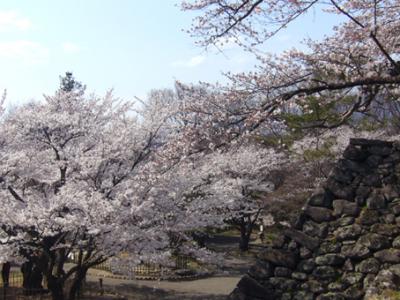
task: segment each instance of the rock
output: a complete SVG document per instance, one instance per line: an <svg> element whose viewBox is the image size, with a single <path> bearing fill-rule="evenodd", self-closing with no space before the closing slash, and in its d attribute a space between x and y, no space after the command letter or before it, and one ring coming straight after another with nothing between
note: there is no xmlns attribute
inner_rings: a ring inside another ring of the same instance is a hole
<svg viewBox="0 0 400 300"><path fill-rule="evenodd" d="M252 297L258 298L266 300L272 300L277 298L275 296L272 290L267 289L257 282L257 281L246 275L244 275L237 285L237 287L240 291L241 292L247 296Z"/></svg>
<svg viewBox="0 0 400 300"><path fill-rule="evenodd" d="M334 279L338 276L338 272L333 267L327 266L319 266L315 268L312 274L316 279L324 280L327 279Z"/></svg>
<svg viewBox="0 0 400 300"><path fill-rule="evenodd" d="M297 282L295 280L286 278L278 277L272 277L269 279L269 283L271 284L277 289L284 291L291 291L295 290L298 286Z"/></svg>
<svg viewBox="0 0 400 300"><path fill-rule="evenodd" d="M386 224L391 224L395 223L395 215L393 214L388 214L384 216L384 220Z"/></svg>
<svg viewBox="0 0 400 300"><path fill-rule="evenodd" d="M378 211L373 209L364 208L361 212L359 217L357 221L361 224L364 225L372 225L379 222L379 216L380 216Z"/></svg>
<svg viewBox="0 0 400 300"><path fill-rule="evenodd" d="M391 203L389 206L390 210L392 211L395 216L396 216L400 215L400 202L396 202L398 201ZM398 199L397 197L396 199Z"/></svg>
<svg viewBox="0 0 400 300"><path fill-rule="evenodd" d="M292 278L296 280L305 281L307 279L307 275L306 273L298 272L293 272L292 274Z"/></svg>
<svg viewBox="0 0 400 300"><path fill-rule="evenodd" d="M274 276L279 277L291 277L291 273L292 273L291 269L290 269L283 267L276 267L274 271Z"/></svg>
<svg viewBox="0 0 400 300"><path fill-rule="evenodd" d="M400 236L398 236L393 240L392 245L393 247L397 249L400 249Z"/></svg>
<svg viewBox="0 0 400 300"><path fill-rule="evenodd" d="M305 259L310 258L312 256L312 252L308 249L304 247L300 247L300 258Z"/></svg>
<svg viewBox="0 0 400 300"><path fill-rule="evenodd" d="M343 270L348 271L346 272L354 271L354 266L350 259L346 259L346 260L343 266Z"/></svg>
<svg viewBox="0 0 400 300"><path fill-rule="evenodd" d="M326 223L321 223L319 224L311 220L307 220L303 225L303 232L308 235L313 237L324 238L325 238L328 232L328 227L330 226Z"/></svg>
<svg viewBox="0 0 400 300"><path fill-rule="evenodd" d="M378 188L382 186L382 183L379 175L377 174L370 174L366 176L365 176L362 182L363 184L364 185L372 187L376 187Z"/></svg>
<svg viewBox="0 0 400 300"><path fill-rule="evenodd" d="M248 274L253 278L257 280L264 280L272 276L272 270L273 268L269 262L261 261L262 260L257 260L255 264L249 269Z"/></svg>
<svg viewBox="0 0 400 300"><path fill-rule="evenodd" d="M342 281L348 285L348 286L355 285L362 282L364 277L364 274L357 272L348 272L350 273L345 273L342 277Z"/></svg>
<svg viewBox="0 0 400 300"><path fill-rule="evenodd" d="M360 149L352 145L351 145L347 147L343 153L343 157L350 160L359 161L363 161L367 158L368 154L364 151L361 150L363 149Z"/></svg>
<svg viewBox="0 0 400 300"><path fill-rule="evenodd" d="M370 256L371 255L371 251L365 246L357 243L353 245L346 245L342 246L341 253L343 255L349 258L354 259L364 259Z"/></svg>
<svg viewBox="0 0 400 300"><path fill-rule="evenodd" d="M293 269L296 265L297 261L297 256L293 253L287 251L275 249L270 248L270 249L265 250L264 252L259 255L259 258L265 261L270 262L275 265L277 266L281 266Z"/></svg>
<svg viewBox="0 0 400 300"><path fill-rule="evenodd" d="M376 252L374 255L380 262L385 263L396 263L394 264L400 263L400 249L394 249L390 248L392 249L387 249Z"/></svg>
<svg viewBox="0 0 400 300"><path fill-rule="evenodd" d="M347 201L348 200L334 200L333 203L333 216L337 217L340 216L344 215L351 216L358 216L360 209L356 203Z"/></svg>
<svg viewBox="0 0 400 300"><path fill-rule="evenodd" d="M373 146L368 148L368 152L374 155L377 155L385 157L385 156L389 156L392 152L392 147L384 146Z"/></svg>
<svg viewBox="0 0 400 300"><path fill-rule="evenodd" d="M345 290L347 286L342 282L340 281L336 281L331 283L328 285L328 290L332 292L340 292Z"/></svg>
<svg viewBox="0 0 400 300"><path fill-rule="evenodd" d="M341 159L338 163L339 167L343 169L352 171L353 172L360 174L367 174L369 170L368 166L359 162L354 161L345 159Z"/></svg>
<svg viewBox="0 0 400 300"><path fill-rule="evenodd" d="M304 209L304 213L307 215L313 220L318 223L329 221L332 219L332 210L326 208L320 207L315 207L307 205Z"/></svg>
<svg viewBox="0 0 400 300"><path fill-rule="evenodd" d="M390 184L386 184L382 189L382 193L387 201L390 202L395 199L399 197L400 195L396 188L392 185Z"/></svg>
<svg viewBox="0 0 400 300"><path fill-rule="evenodd" d="M332 178L328 178L327 183L327 188L329 189L336 199L345 199L351 201L355 200L354 199L355 193L353 188L351 185L343 184L337 181Z"/></svg>
<svg viewBox="0 0 400 300"><path fill-rule="evenodd" d="M381 156L377 155L370 155L367 159L366 161L368 165L372 168L376 168L383 160L383 158Z"/></svg>
<svg viewBox="0 0 400 300"><path fill-rule="evenodd" d="M335 292L330 292L328 293L322 294L317 297L316 300L346 300L343 294Z"/></svg>
<svg viewBox="0 0 400 300"><path fill-rule="evenodd" d="M314 300L314 295L311 293L310 293L303 291L299 291L295 293L292 299L295 300Z"/></svg>
<svg viewBox="0 0 400 300"><path fill-rule="evenodd" d="M387 141L377 140L361 138L351 138L350 141L350 145L357 146L370 146L387 147L392 148L393 146L393 142Z"/></svg>
<svg viewBox="0 0 400 300"><path fill-rule="evenodd" d="M325 207L327 208L331 207L333 196L329 191L325 191L324 189L319 189L308 199L307 203L311 206Z"/></svg>
<svg viewBox="0 0 400 300"><path fill-rule="evenodd" d="M236 287L228 297L227 300L246 300L249 298L244 293L237 288Z"/></svg>
<svg viewBox="0 0 400 300"><path fill-rule="evenodd" d="M341 183L347 184L351 184L352 181L354 177L351 173L351 172L344 170L341 169L336 167L332 172L331 175L335 180Z"/></svg>
<svg viewBox="0 0 400 300"><path fill-rule="evenodd" d="M352 217L348 216L349 217L343 217L339 219L338 218L337 225L338 226L342 227L346 226L351 225L354 223L355 219L356 218Z"/></svg>
<svg viewBox="0 0 400 300"><path fill-rule="evenodd" d="M380 268L380 264L378 260L375 258L370 258L363 261L356 266L356 272L365 273L369 273L374 274L378 273Z"/></svg>
<svg viewBox="0 0 400 300"><path fill-rule="evenodd" d="M389 272L390 271L394 274L400 278L400 264L395 264L397 265L393 265L389 268Z"/></svg>
<svg viewBox="0 0 400 300"><path fill-rule="evenodd" d="M366 202L369 209L381 209L386 207L386 200L383 195L379 194L374 194L374 193L368 197Z"/></svg>
<svg viewBox="0 0 400 300"><path fill-rule="evenodd" d="M345 260L345 257L339 254L324 254L326 255L319 256L315 258L315 261L317 265L318 265L339 266L343 264Z"/></svg>
<svg viewBox="0 0 400 300"><path fill-rule="evenodd" d="M321 244L319 249L318 254L322 255L323 254L332 253L336 253L340 252L341 246L340 242L336 242L326 241Z"/></svg>
<svg viewBox="0 0 400 300"><path fill-rule="evenodd" d="M300 231L290 228L284 230L284 235L290 238L299 244L311 250L312 250L316 249L319 245L320 243L318 239L311 237L304 233Z"/></svg>
<svg viewBox="0 0 400 300"><path fill-rule="evenodd" d="M396 225L390 224L386 224L378 223L376 224L375 224L370 227L370 231L377 234L384 235L389 237L398 235L400 233L399 229Z"/></svg>
<svg viewBox="0 0 400 300"><path fill-rule="evenodd" d="M371 233L364 235L359 238L358 243L359 243L367 247L372 250L380 250L389 246L390 242L387 237L374 233Z"/></svg>
<svg viewBox="0 0 400 300"><path fill-rule="evenodd" d="M364 294L365 294L361 286L352 286L347 289L343 293L346 299L351 300L359 300L363 299Z"/></svg>
<svg viewBox="0 0 400 300"><path fill-rule="evenodd" d="M305 273L311 273L315 267L315 264L314 259L310 258L312 259L308 259L300 261L297 267L298 270Z"/></svg>
<svg viewBox="0 0 400 300"><path fill-rule="evenodd" d="M361 186L363 185L359 186L356 190L356 195L365 199L367 198L371 191L371 188L367 186Z"/></svg>
<svg viewBox="0 0 400 300"><path fill-rule="evenodd" d="M301 288L304 290L308 290L312 292L312 293L316 293L319 294L324 292L324 288L322 284L319 282L315 280L310 280L301 285Z"/></svg>
<svg viewBox="0 0 400 300"><path fill-rule="evenodd" d="M334 233L335 238L339 241L349 240L353 240L357 238L361 235L362 230L361 226L357 224L347 226L338 228Z"/></svg>

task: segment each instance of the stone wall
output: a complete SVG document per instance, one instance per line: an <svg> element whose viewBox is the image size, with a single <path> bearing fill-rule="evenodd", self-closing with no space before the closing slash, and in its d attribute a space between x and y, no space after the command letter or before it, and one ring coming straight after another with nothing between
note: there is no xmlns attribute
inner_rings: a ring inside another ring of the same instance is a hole
<svg viewBox="0 0 400 300"><path fill-rule="evenodd" d="M295 225L283 231L285 239L260 254L257 262L242 279L229 297L230 300L271 299L321 300L364 299L382 289L400 289L400 146L396 143L373 140L353 139L324 185L311 196L301 212Z"/></svg>

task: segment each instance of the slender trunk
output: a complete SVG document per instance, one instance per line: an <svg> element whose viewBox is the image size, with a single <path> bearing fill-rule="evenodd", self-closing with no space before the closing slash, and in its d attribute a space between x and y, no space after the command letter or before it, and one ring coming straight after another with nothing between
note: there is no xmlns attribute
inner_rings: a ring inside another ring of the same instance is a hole
<svg viewBox="0 0 400 300"><path fill-rule="evenodd" d="M250 238L252 230L252 226L249 224L244 223L240 225L240 238L239 247L241 251L246 251L250 248L249 247Z"/></svg>
<svg viewBox="0 0 400 300"><path fill-rule="evenodd" d="M64 286L64 282L58 278L52 275L51 275L47 278L48 282L48 288L51 294L52 298L52 300L64 300L64 292L63 294Z"/></svg>
<svg viewBox="0 0 400 300"><path fill-rule="evenodd" d="M84 281L88 269L85 267L83 267L78 269L73 280L71 287L69 291L69 300L74 300L78 297L77 296L81 290L83 281Z"/></svg>

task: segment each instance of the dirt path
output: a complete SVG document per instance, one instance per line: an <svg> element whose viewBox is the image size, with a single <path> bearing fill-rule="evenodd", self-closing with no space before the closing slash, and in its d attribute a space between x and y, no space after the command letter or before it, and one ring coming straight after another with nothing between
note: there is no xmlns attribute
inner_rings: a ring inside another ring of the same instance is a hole
<svg viewBox="0 0 400 300"><path fill-rule="evenodd" d="M130 280L102 277L104 290L126 297L127 299L142 300L154 300L158 299L171 300L212 300L210 299L221 300L226 298L226 295L230 294L236 285L240 278L240 276L236 276L232 277L217 277L187 281L181 281L177 282L173 281L162 281ZM93 287L99 287L99 280L101 277L91 275L87 275L87 283Z"/></svg>

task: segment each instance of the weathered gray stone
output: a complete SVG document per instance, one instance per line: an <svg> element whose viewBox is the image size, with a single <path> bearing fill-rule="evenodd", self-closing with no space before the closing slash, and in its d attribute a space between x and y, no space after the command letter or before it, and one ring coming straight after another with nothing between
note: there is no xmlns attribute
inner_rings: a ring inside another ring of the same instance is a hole
<svg viewBox="0 0 400 300"><path fill-rule="evenodd" d="M291 268L291 269L295 268L297 261L297 256L293 253L287 251L269 248L259 255L260 260L261 259L270 262L277 266L281 266Z"/></svg>
<svg viewBox="0 0 400 300"><path fill-rule="evenodd" d="M400 249L400 236L398 236L393 240L392 245L393 247L397 249Z"/></svg>
<svg viewBox="0 0 400 300"><path fill-rule="evenodd" d="M396 225L390 224L386 224L378 223L376 224L375 224L370 227L370 231L377 234L384 235L389 237L398 235L400 233L399 229Z"/></svg>
<svg viewBox="0 0 400 300"><path fill-rule="evenodd" d="M241 292L247 296L252 297L268 300L276 299L272 290L267 289L252 278L246 275L244 275L237 285L237 287Z"/></svg>
<svg viewBox="0 0 400 300"><path fill-rule="evenodd" d="M400 195L397 189L391 184L387 184L383 186L382 193L388 202L390 202L395 199L399 197Z"/></svg>
<svg viewBox="0 0 400 300"><path fill-rule="evenodd" d="M364 259L370 256L371 255L371 251L365 246L357 243L353 245L343 245L341 250L341 254L349 258L354 259Z"/></svg>
<svg viewBox="0 0 400 300"><path fill-rule="evenodd" d="M292 273L291 269L283 267L276 267L274 271L274 275L277 277L291 277L291 273Z"/></svg>
<svg viewBox="0 0 400 300"><path fill-rule="evenodd" d="M318 223L329 221L332 219L332 210L328 209L329 208L317 207L307 205L304 209L304 213L310 217L313 220Z"/></svg>
<svg viewBox="0 0 400 300"><path fill-rule="evenodd" d="M312 250L316 249L319 245L320 243L318 239L316 238L311 237L301 231L290 228L289 228L285 230L284 231L284 235L290 238L299 244L311 250Z"/></svg>
<svg viewBox="0 0 400 300"><path fill-rule="evenodd" d="M336 199L344 199L353 201L354 200L355 192L352 186L350 185L343 184L337 181L332 178L329 178L327 182L327 188L329 189Z"/></svg>
<svg viewBox="0 0 400 300"><path fill-rule="evenodd" d="M393 263L397 264L400 263L400 249L394 249L390 248L392 249L387 249L379 251L375 253L374 252L374 257L376 257L380 262L385 263Z"/></svg>
<svg viewBox="0 0 400 300"><path fill-rule="evenodd" d="M367 198L371 191L371 188L367 186L361 186L363 185L359 186L356 190L356 195L365 199Z"/></svg>
<svg viewBox="0 0 400 300"><path fill-rule="evenodd" d="M338 275L338 273L336 269L330 266L319 266L315 268L312 274L315 278L324 280L325 279L335 279Z"/></svg>
<svg viewBox="0 0 400 300"><path fill-rule="evenodd" d="M305 259L310 258L312 256L312 252L308 249L304 247L300 247L300 258Z"/></svg>
<svg viewBox="0 0 400 300"><path fill-rule="evenodd" d="M264 280L272 276L272 270L273 268L269 262L261 261L262 260L257 260L257 262L249 269L248 274L253 278L257 280Z"/></svg>
<svg viewBox="0 0 400 300"><path fill-rule="evenodd" d="M339 254L324 254L326 255L319 256L315 258L315 261L317 265L338 266L339 266L343 264L345 260L345 257Z"/></svg>
<svg viewBox="0 0 400 300"><path fill-rule="evenodd" d="M356 272L366 273L377 274L380 268L380 262L375 258L369 258L365 260L364 260L357 265L356 268Z"/></svg>
<svg viewBox="0 0 400 300"><path fill-rule="evenodd" d="M362 230L361 226L357 224L347 226L338 228L334 233L335 238L339 241L349 240L353 240L357 238L361 235L362 231Z"/></svg>
<svg viewBox="0 0 400 300"><path fill-rule="evenodd" d="M331 207L333 196L329 191L325 191L324 189L320 188L309 198L307 202L311 206L325 207L327 208Z"/></svg>
<svg viewBox="0 0 400 300"><path fill-rule="evenodd" d="M345 150L343 153L343 157L350 160L359 161L363 161L367 158L368 154L367 152L352 145L349 145Z"/></svg>
<svg viewBox="0 0 400 300"><path fill-rule="evenodd" d="M352 286L347 289L343 293L346 299L351 300L361 300L363 297L365 293L362 288L361 286Z"/></svg>
<svg viewBox="0 0 400 300"><path fill-rule="evenodd" d="M314 295L311 293L310 293L303 291L299 291L295 293L293 297L293 300L314 300Z"/></svg>
<svg viewBox="0 0 400 300"><path fill-rule="evenodd" d="M295 280L287 278L277 277L272 277L269 279L269 283L271 284L277 289L285 291L291 291L295 290L298 286L298 284Z"/></svg>
<svg viewBox="0 0 400 300"><path fill-rule="evenodd" d="M330 292L328 293L322 294L317 297L316 300L346 300L344 295L340 293L334 292Z"/></svg>
<svg viewBox="0 0 400 300"><path fill-rule="evenodd" d="M366 146L370 147L372 146L385 147L392 148L393 146L393 142L387 141L377 140L361 138L351 138L350 141L350 145L357 146Z"/></svg>
<svg viewBox="0 0 400 300"><path fill-rule="evenodd" d="M351 225L354 223L355 219L356 218L352 217L348 216L349 217L342 217L336 221L337 225L338 226L342 227L346 226Z"/></svg>
<svg viewBox="0 0 400 300"><path fill-rule="evenodd" d="M321 244L319 249L318 254L322 255L323 254L332 253L336 253L340 252L341 247L341 243L336 241L326 241Z"/></svg>
<svg viewBox="0 0 400 300"><path fill-rule="evenodd" d="M348 272L353 271L354 271L354 266L350 259L346 259L346 260L342 268L343 268L343 270Z"/></svg>
<svg viewBox="0 0 400 300"><path fill-rule="evenodd" d="M311 273L315 267L315 263L313 258L309 258L311 259L308 259L300 261L297 267L298 270L302 272L309 273Z"/></svg>
<svg viewBox="0 0 400 300"><path fill-rule="evenodd" d="M296 280L305 281L307 279L307 275L306 273L298 272L293 272L292 274L292 278Z"/></svg>
<svg viewBox="0 0 400 300"><path fill-rule="evenodd" d="M378 146L372 146L368 148L368 152L374 155L385 156L387 156L391 154L392 152L392 147Z"/></svg>
<svg viewBox="0 0 400 300"><path fill-rule="evenodd" d="M385 197L381 194L375 194L373 193L368 197L366 202L369 209L381 209L386 207L386 201Z"/></svg>
<svg viewBox="0 0 400 300"><path fill-rule="evenodd" d="M380 216L378 211L374 209L371 209L363 208L358 219L358 222L363 225L372 225L378 222L379 222L379 216Z"/></svg>
<svg viewBox="0 0 400 300"><path fill-rule="evenodd" d="M352 181L354 177L351 172L338 168L334 168L334 169L331 174L332 177L337 181L341 183L347 184L351 184Z"/></svg>
<svg viewBox="0 0 400 300"><path fill-rule="evenodd" d="M324 238L325 238L328 232L328 227L330 226L326 223L319 223L319 224L311 220L307 220L303 225L303 227L302 231L306 234L313 237Z"/></svg>
<svg viewBox="0 0 400 300"><path fill-rule="evenodd" d="M364 275L363 273L355 272L348 272L350 273L345 273L342 277L342 281L350 286L350 285L354 285L362 282L364 277Z"/></svg>
<svg viewBox="0 0 400 300"><path fill-rule="evenodd" d="M303 290L307 290L313 293L315 293L319 294L324 292L325 290L322 284L319 282L315 280L308 280L308 281L302 284L301 287Z"/></svg>
<svg viewBox="0 0 400 300"><path fill-rule="evenodd" d="M374 233L369 233L365 235L364 235L359 238L358 243L359 243L366 246L367 247L372 250L380 250L384 248L387 248L390 244L390 242L387 237Z"/></svg>
<svg viewBox="0 0 400 300"><path fill-rule="evenodd" d="M377 155L371 155L367 158L366 162L370 167L375 168L383 161L383 158L381 156Z"/></svg>
<svg viewBox="0 0 400 300"><path fill-rule="evenodd" d="M379 174L369 174L364 177L362 183L363 185L372 187L376 187L378 188L382 186L381 178L380 178Z"/></svg>
<svg viewBox="0 0 400 300"><path fill-rule="evenodd" d="M332 292L340 292L344 291L347 287L348 286L344 283L340 281L336 281L331 283L328 285L328 290Z"/></svg>
<svg viewBox="0 0 400 300"><path fill-rule="evenodd" d="M346 200L334 200L333 203L333 216L337 217L340 216L344 215L349 216L358 216L360 209L356 203L354 202L350 202Z"/></svg>

